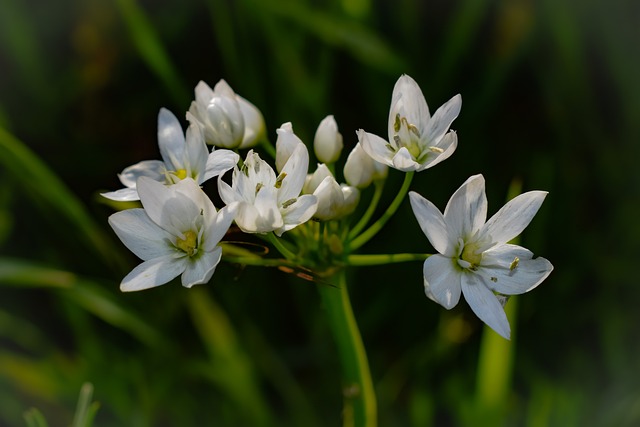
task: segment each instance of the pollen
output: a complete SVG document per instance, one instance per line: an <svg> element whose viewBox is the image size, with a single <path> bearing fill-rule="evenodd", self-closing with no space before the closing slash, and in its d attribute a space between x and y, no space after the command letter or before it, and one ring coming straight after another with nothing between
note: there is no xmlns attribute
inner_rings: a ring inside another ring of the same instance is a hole
<svg viewBox="0 0 640 427"><path fill-rule="evenodd" d="M473 244L465 245L465 246L460 256L462 260L467 261L470 265L470 269L475 271L480 264L483 256L482 252L478 253L477 249L477 245Z"/></svg>
<svg viewBox="0 0 640 427"><path fill-rule="evenodd" d="M287 175L285 172L282 172L277 178L275 183L274 185L277 189L281 188L283 180L284 180Z"/></svg>
<svg viewBox="0 0 640 427"><path fill-rule="evenodd" d="M176 241L176 247L184 252L191 257L197 253L197 234L193 231L190 230L184 233L185 239L177 238Z"/></svg>
<svg viewBox="0 0 640 427"><path fill-rule="evenodd" d="M187 176L187 171L184 169L179 169L174 172L174 175L181 180L185 179Z"/></svg>

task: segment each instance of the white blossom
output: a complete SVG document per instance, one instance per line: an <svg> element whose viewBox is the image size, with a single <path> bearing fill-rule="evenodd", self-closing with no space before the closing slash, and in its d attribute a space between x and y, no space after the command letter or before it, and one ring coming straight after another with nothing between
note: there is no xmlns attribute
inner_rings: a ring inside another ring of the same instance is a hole
<svg viewBox="0 0 640 427"><path fill-rule="evenodd" d="M195 89L195 98L192 102L186 117L191 123L195 123L203 130L206 143L226 148L247 148L255 146L264 135L265 131L264 119L259 109L242 97L236 94L224 80L220 80L215 86L213 90L204 82L200 80Z"/></svg>
<svg viewBox="0 0 640 427"><path fill-rule="evenodd" d="M235 205L229 205L217 211L211 201L192 178L186 178L171 186L166 186L148 177L140 177L137 186L143 208L130 209L112 214L109 218L109 223L124 245L143 261L124 278L121 284L121 291L137 291L162 285L181 275L182 285L189 288L197 284L207 283L211 278L221 258L222 250L218 244L226 233L235 215Z"/></svg>
<svg viewBox="0 0 640 427"><path fill-rule="evenodd" d="M236 223L244 231L250 233L265 233L273 231L279 236L312 218L316 210L318 202L316 197L312 195L300 195L305 180L308 167L309 157L305 144L298 144L285 163L277 176L269 164L264 161L253 150L249 151L242 167L233 169L232 183L231 187L219 176L218 185L220 196L225 203L229 204L235 202L239 203Z"/></svg>
<svg viewBox="0 0 640 427"><path fill-rule="evenodd" d="M346 182L350 185L360 188L367 188L373 181L386 178L388 174L388 166L375 160L365 152L360 143L357 143L347 158L343 171Z"/></svg>
<svg viewBox="0 0 640 427"><path fill-rule="evenodd" d="M187 177L192 178L199 184L232 168L238 163L239 156L230 150L220 149L209 152L203 138L202 131L195 125L189 126L186 132L186 139L179 121L175 115L163 107L158 114L158 131L157 136L161 156L163 160L149 160L140 162L124 169L119 178L125 188L112 192L102 193L102 196L115 201L131 201L140 200L136 187L137 180L143 176L168 185L174 184Z"/></svg>
<svg viewBox="0 0 640 427"><path fill-rule="evenodd" d="M462 293L475 314L499 334L508 339L510 335L510 328L503 308L499 299L499 295L513 295L525 293L539 285L553 270L552 264L542 257L534 258L532 252L522 247L507 243L522 232L531 221L548 193L541 191L533 191L522 194L511 200L486 222L487 202L483 175L476 175L469 178L450 198L443 215L431 202L414 192L409 193L412 208L421 228L438 254L431 255L425 262L423 268L425 292L427 296L449 310L457 304Z"/></svg>
<svg viewBox="0 0 640 427"><path fill-rule="evenodd" d="M319 164L315 172L308 175L302 191L306 194L312 194L316 196L318 200L318 206L314 218L320 220L331 220L341 218L353 212L357 206L360 196L359 190L355 187L344 184L339 184L325 164Z"/></svg>
<svg viewBox="0 0 640 427"><path fill-rule="evenodd" d="M457 147L457 137L455 132L448 131L451 124L459 114L461 106L461 95L456 95L442 106L431 116L425 99L419 86L410 76L402 75L396 83L393 92L388 123L388 142L376 135L368 133L361 129L357 132L359 140L366 152L374 159L393 168L403 171L422 171L435 165L451 156Z"/></svg>

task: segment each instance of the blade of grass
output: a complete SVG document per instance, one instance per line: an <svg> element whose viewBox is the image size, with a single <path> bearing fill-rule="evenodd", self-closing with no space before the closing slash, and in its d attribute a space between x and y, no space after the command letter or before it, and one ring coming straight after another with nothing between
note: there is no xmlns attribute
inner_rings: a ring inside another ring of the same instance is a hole
<svg viewBox="0 0 640 427"><path fill-rule="evenodd" d="M70 272L44 266L24 260L5 258L0 258L0 285L7 286L32 287L45 288L55 290L63 297L69 299L90 313L110 324L129 333L147 344L151 346L167 346L161 334L136 315L107 295L102 289L106 286L91 279L79 276Z"/></svg>
<svg viewBox="0 0 640 427"><path fill-rule="evenodd" d="M90 383L84 383L80 392L74 417L72 427L91 427L93 418L97 409L97 405L92 404L93 392L93 385Z"/></svg>
<svg viewBox="0 0 640 427"><path fill-rule="evenodd" d="M27 146L0 127L0 163L7 173L14 177L16 182L22 186L25 194L29 196L36 204L48 210L49 215L52 210L59 213L74 226L75 233L68 238L78 237L78 241L84 241L88 247L102 257L110 266L125 270L125 263L120 250L113 245L113 240L98 227L81 202L66 186Z"/></svg>
<svg viewBox="0 0 640 427"><path fill-rule="evenodd" d="M24 417L27 427L48 427L46 420L42 413L36 408L31 408L24 413Z"/></svg>
<svg viewBox="0 0 640 427"><path fill-rule="evenodd" d="M176 66L174 67L159 37L145 13L135 0L117 0L117 4L135 45L141 55L149 67L156 75L163 85L164 85L176 104L187 106L190 100L190 92L178 74Z"/></svg>
<svg viewBox="0 0 640 427"><path fill-rule="evenodd" d="M246 414L251 425L260 426L272 425L272 416L260 390L255 375L255 369L249 357L240 344L235 331L225 312L208 294L208 289L193 289L188 292L187 302L193 321L210 356L211 364L208 373L211 379L218 385L233 399L237 402L238 407L251 408Z"/></svg>

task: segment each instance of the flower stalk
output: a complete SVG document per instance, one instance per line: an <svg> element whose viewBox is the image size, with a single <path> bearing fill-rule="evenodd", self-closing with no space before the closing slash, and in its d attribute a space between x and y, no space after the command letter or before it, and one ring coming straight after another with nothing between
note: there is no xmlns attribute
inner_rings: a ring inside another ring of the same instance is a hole
<svg viewBox="0 0 640 427"><path fill-rule="evenodd" d="M348 293L345 269L340 269L332 278L332 286L319 286L318 288L323 302L330 328L335 340L342 369L342 390L344 403L343 410L343 427L375 427L377 423L377 404L365 349L355 318Z"/></svg>

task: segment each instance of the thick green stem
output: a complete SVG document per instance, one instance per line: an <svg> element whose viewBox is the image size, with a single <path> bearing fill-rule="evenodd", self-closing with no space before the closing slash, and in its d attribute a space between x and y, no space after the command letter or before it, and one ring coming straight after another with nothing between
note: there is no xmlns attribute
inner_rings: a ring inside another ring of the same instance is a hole
<svg viewBox="0 0 640 427"><path fill-rule="evenodd" d="M353 266L360 266L381 265L395 263L417 261L425 261L431 254L422 254L400 253L398 254L356 254L348 255L346 259L346 264Z"/></svg>
<svg viewBox="0 0 640 427"><path fill-rule="evenodd" d="M355 319L349 298L344 269L333 275L333 283L336 287L328 286L318 286L326 311L330 328L336 342L342 368L344 408L343 413L343 427L375 427L377 423L377 410L376 399L364 345Z"/></svg>
<svg viewBox="0 0 640 427"><path fill-rule="evenodd" d="M383 228L386 223L396 212L407 193L415 172L411 171L406 173L402 186L395 198L381 217L360 235L351 241L350 246L350 250L356 250L372 238Z"/></svg>

